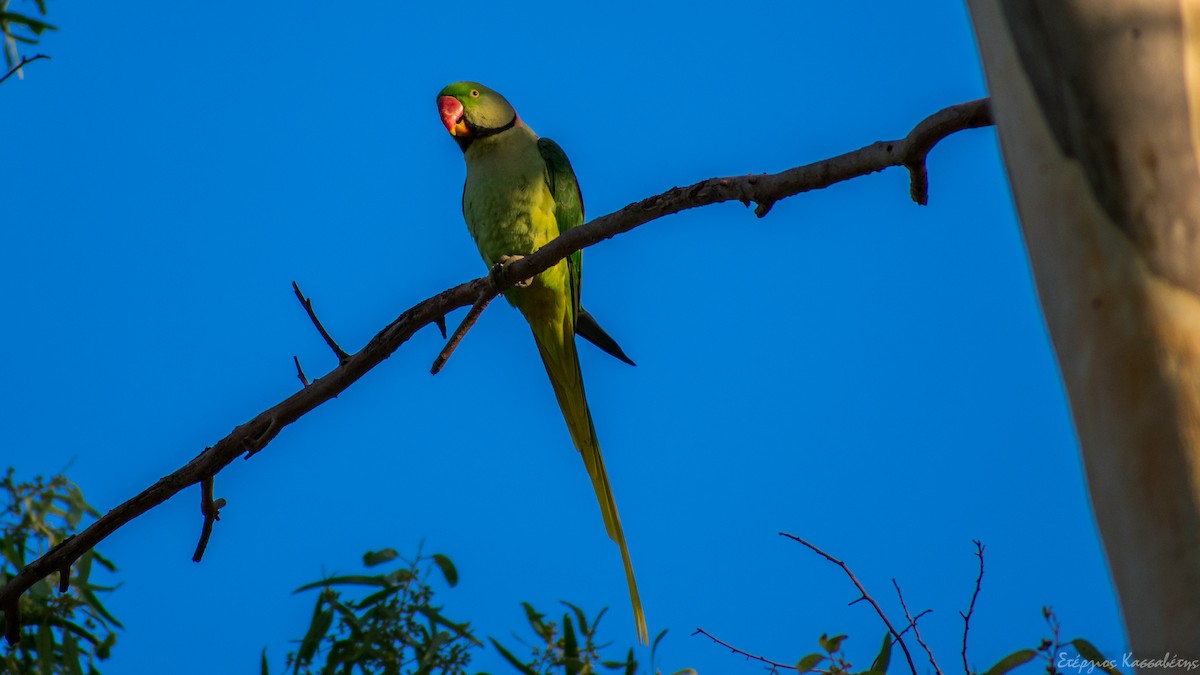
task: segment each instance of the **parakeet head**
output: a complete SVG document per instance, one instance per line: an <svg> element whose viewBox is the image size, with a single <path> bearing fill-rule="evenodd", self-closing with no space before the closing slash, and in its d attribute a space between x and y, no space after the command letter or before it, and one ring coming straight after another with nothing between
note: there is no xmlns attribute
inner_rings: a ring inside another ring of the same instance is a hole
<svg viewBox="0 0 1200 675"><path fill-rule="evenodd" d="M448 85L438 94L437 103L443 124L464 151L474 140L497 134L516 126L520 121L514 109L502 95L478 83L466 81Z"/></svg>

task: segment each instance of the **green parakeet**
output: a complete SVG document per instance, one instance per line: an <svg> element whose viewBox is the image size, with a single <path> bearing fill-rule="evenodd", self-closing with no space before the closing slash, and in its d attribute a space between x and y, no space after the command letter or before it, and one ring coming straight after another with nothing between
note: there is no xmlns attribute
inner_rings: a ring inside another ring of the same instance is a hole
<svg viewBox="0 0 1200 675"><path fill-rule="evenodd" d="M583 223L583 202L576 178L566 155L554 141L536 136L502 95L475 82L458 82L445 87L436 98L442 122L464 153L467 170L462 202L465 221L487 266L493 266L536 251L564 231ZM576 332L617 358L632 364L619 347L580 306L582 252L577 253L504 295L527 319L575 447L581 454L595 490L608 534L620 547L640 642L647 643L647 630L630 557L586 398L574 339Z"/></svg>

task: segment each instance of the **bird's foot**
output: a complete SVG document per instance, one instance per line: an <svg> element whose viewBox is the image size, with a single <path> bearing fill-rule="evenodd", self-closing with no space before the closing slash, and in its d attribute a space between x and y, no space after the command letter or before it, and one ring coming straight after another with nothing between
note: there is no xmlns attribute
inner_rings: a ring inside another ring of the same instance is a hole
<svg viewBox="0 0 1200 675"><path fill-rule="evenodd" d="M509 265L525 257L522 255L502 255L499 259L497 263L492 269L490 273L494 280L497 274ZM516 288L525 288L531 285L533 278L529 278L513 283Z"/></svg>

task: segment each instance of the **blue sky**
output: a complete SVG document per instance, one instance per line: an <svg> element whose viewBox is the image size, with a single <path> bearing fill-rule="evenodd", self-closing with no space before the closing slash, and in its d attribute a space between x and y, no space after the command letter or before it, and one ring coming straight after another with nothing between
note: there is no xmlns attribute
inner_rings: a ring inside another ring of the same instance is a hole
<svg viewBox="0 0 1200 675"><path fill-rule="evenodd" d="M3 399L4 461L26 476L65 468L101 511L128 498L297 388L292 355L315 377L335 364L289 290L297 280L341 345L353 351L409 305L485 272L461 218L462 157L437 120L434 95L453 80L476 79L504 93L534 130L559 142L572 158L591 217L710 176L781 170L903 134L929 112L987 94L964 6L949 0L913 6L882 3L606 3L602 6L359 3L351 13L331 4L259 2L216 13L173 2L120 8L85 2L52 2L45 60L0 87L5 146L0 350L9 355ZM690 632L698 626L748 651L790 663L814 649L820 632L850 633L847 650L865 666L884 629L836 568L776 534L787 530L845 559L895 618L894 576L914 609L934 608L920 626L948 669L957 665L962 620L976 571L972 538L986 543L988 571L972 628L972 665L980 669L1044 636L1040 607L1053 606L1068 638L1083 635L1111 655L1126 651L1118 609L1092 517L1069 412L1037 301L993 129L953 135L930 155L930 206L912 204L899 168L778 203L763 221L735 203L663 219L588 250L583 301L640 365L632 369L585 345L580 351L591 406L625 525L652 634L669 628L659 665L731 674L759 669ZM202 565L189 561L201 525L195 487L113 535L99 549L122 566L109 606L126 624L105 674L251 672L264 645L276 666L307 624L313 599L290 591L327 571L354 572L366 549L441 550L457 562L463 583L443 597L449 615L470 619L484 636L522 630L521 600L549 609L561 598L608 614L606 636L625 646L636 640L620 565L522 318L502 302L490 308L439 376L427 372L443 341L430 327L346 393L285 430L265 452L220 474L216 494L229 500ZM490 651L474 665L501 674L508 668Z"/></svg>

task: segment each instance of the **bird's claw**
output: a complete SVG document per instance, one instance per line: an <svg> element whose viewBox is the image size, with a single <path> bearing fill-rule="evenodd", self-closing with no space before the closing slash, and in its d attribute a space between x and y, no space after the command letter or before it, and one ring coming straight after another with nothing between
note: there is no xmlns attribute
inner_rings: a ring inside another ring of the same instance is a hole
<svg viewBox="0 0 1200 675"><path fill-rule="evenodd" d="M494 281L500 272L509 265L525 257L522 255L502 255L492 269L490 273ZM532 282L532 278L528 278L514 283L514 287L523 288L530 286Z"/></svg>

